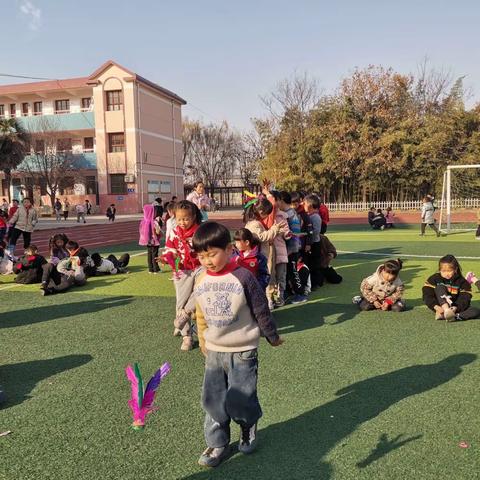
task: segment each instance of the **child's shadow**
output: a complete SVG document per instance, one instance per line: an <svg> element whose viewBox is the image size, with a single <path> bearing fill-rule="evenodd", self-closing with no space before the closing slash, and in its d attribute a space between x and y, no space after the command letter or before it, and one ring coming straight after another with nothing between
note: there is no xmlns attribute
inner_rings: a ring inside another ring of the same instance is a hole
<svg viewBox="0 0 480 480"><path fill-rule="evenodd" d="M21 403L30 397L30 393L40 381L62 372L81 366L91 361L93 357L87 354L76 354L44 360L38 360L14 364L0 365L0 377L7 399L6 408L16 405Z"/></svg>

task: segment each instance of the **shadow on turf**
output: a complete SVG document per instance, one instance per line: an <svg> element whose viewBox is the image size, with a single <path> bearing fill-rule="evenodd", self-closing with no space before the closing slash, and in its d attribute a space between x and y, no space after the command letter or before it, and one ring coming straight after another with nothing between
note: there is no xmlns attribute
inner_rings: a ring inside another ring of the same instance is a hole
<svg viewBox="0 0 480 480"><path fill-rule="evenodd" d="M62 372L84 365L93 359L92 355L84 354L76 354L44 360L40 360L0 366L0 378L7 398L7 402L4 409L21 403L30 397L30 393L40 381Z"/></svg>
<svg viewBox="0 0 480 480"><path fill-rule="evenodd" d="M88 298L88 301L74 302L59 304L55 304L11 311L3 314L0 318L0 328L12 328L22 326L63 318L67 319L73 315L79 315L87 313L94 313L109 308L126 305L132 301L134 297L118 296L117 297L99 298Z"/></svg>
<svg viewBox="0 0 480 480"><path fill-rule="evenodd" d="M259 447L256 453L248 457L238 454L218 468L194 474L183 478L191 480L209 480L230 478L285 479L330 479L333 474L333 467L325 460L331 450L339 446L347 448L346 462L353 454L348 448L348 437L363 424L383 413L391 407L406 398L432 390L450 381L462 372L462 367L476 360L477 356L468 352L450 356L436 363L411 366L363 380L341 389L335 393L335 399L297 417L287 421L269 426L259 431ZM419 435L400 441L401 435L392 442L387 439L376 446L367 458L354 465L358 468L363 468L409 442L419 439ZM302 398L288 398L288 402L296 403L301 407ZM281 390L281 381L278 386Z"/></svg>

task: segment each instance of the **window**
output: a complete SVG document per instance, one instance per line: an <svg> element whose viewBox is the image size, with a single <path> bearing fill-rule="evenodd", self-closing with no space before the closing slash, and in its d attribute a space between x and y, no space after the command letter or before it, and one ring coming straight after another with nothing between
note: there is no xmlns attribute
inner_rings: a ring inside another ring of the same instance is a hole
<svg viewBox="0 0 480 480"><path fill-rule="evenodd" d="M125 143L124 134L125 133L122 132L118 133L110 133L109 136L109 152L124 152L125 150Z"/></svg>
<svg viewBox="0 0 480 480"><path fill-rule="evenodd" d="M16 115L16 104L10 104L10 117L15 117Z"/></svg>
<svg viewBox="0 0 480 480"><path fill-rule="evenodd" d="M28 116L29 110L29 103L22 103L22 116Z"/></svg>
<svg viewBox="0 0 480 480"><path fill-rule="evenodd" d="M70 109L70 104L68 99L63 99L65 100L55 100L55 112L56 114L69 113Z"/></svg>
<svg viewBox="0 0 480 480"><path fill-rule="evenodd" d="M91 105L91 97L86 97L81 99L81 109L82 111L86 111L90 109Z"/></svg>
<svg viewBox="0 0 480 480"><path fill-rule="evenodd" d="M4 118L5 114L4 106L2 103L0 106L0 118Z"/></svg>
<svg viewBox="0 0 480 480"><path fill-rule="evenodd" d="M57 152L62 152L71 151L72 149L72 139L70 138L62 138L57 140Z"/></svg>
<svg viewBox="0 0 480 480"><path fill-rule="evenodd" d="M86 194L97 194L97 186L96 177L94 176L86 176L85 179L85 184Z"/></svg>
<svg viewBox="0 0 480 480"><path fill-rule="evenodd" d="M120 90L113 90L111 91L107 91L106 93L107 105L107 111L122 110L123 108L123 92Z"/></svg>
<svg viewBox="0 0 480 480"><path fill-rule="evenodd" d="M34 102L34 110L33 114L36 115L41 115L42 113L42 102L40 101L36 102Z"/></svg>
<svg viewBox="0 0 480 480"><path fill-rule="evenodd" d="M44 153L45 148L45 144L44 140L36 139L35 141L35 145L34 150L35 148L35 153Z"/></svg>
<svg viewBox="0 0 480 480"><path fill-rule="evenodd" d="M94 150L94 138L92 137L85 137L84 140L84 150L85 152Z"/></svg>
<svg viewBox="0 0 480 480"><path fill-rule="evenodd" d="M126 184L124 180L125 174L110 174L110 193L113 194L126 194L127 192L127 188Z"/></svg>
<svg viewBox="0 0 480 480"><path fill-rule="evenodd" d="M60 188L61 192L61 195L73 195L74 193L74 178L72 177L64 177L61 182Z"/></svg>

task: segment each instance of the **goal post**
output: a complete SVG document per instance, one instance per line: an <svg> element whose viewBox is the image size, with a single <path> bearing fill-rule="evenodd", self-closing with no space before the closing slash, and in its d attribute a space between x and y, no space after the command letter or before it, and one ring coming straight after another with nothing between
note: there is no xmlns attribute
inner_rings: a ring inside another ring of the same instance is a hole
<svg viewBox="0 0 480 480"><path fill-rule="evenodd" d="M447 166L443 176L442 193L440 208L439 230L444 233L448 234L453 233L471 231L476 229L478 224L477 212L480 208L480 164L472 164L468 165L455 165Z"/></svg>

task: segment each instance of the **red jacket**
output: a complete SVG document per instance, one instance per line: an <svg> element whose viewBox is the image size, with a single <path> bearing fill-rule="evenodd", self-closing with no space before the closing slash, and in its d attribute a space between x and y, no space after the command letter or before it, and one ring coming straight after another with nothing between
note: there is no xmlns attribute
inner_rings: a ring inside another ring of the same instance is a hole
<svg viewBox="0 0 480 480"><path fill-rule="evenodd" d="M319 208L319 214L323 223L328 224L330 220L328 207L324 204L321 204Z"/></svg>
<svg viewBox="0 0 480 480"><path fill-rule="evenodd" d="M184 230L178 226L174 228L170 235L166 240L165 246L166 248L165 253L171 252L177 255L180 259L179 270L194 270L201 265L196 254L192 248L192 237L200 225L194 224L190 229Z"/></svg>

